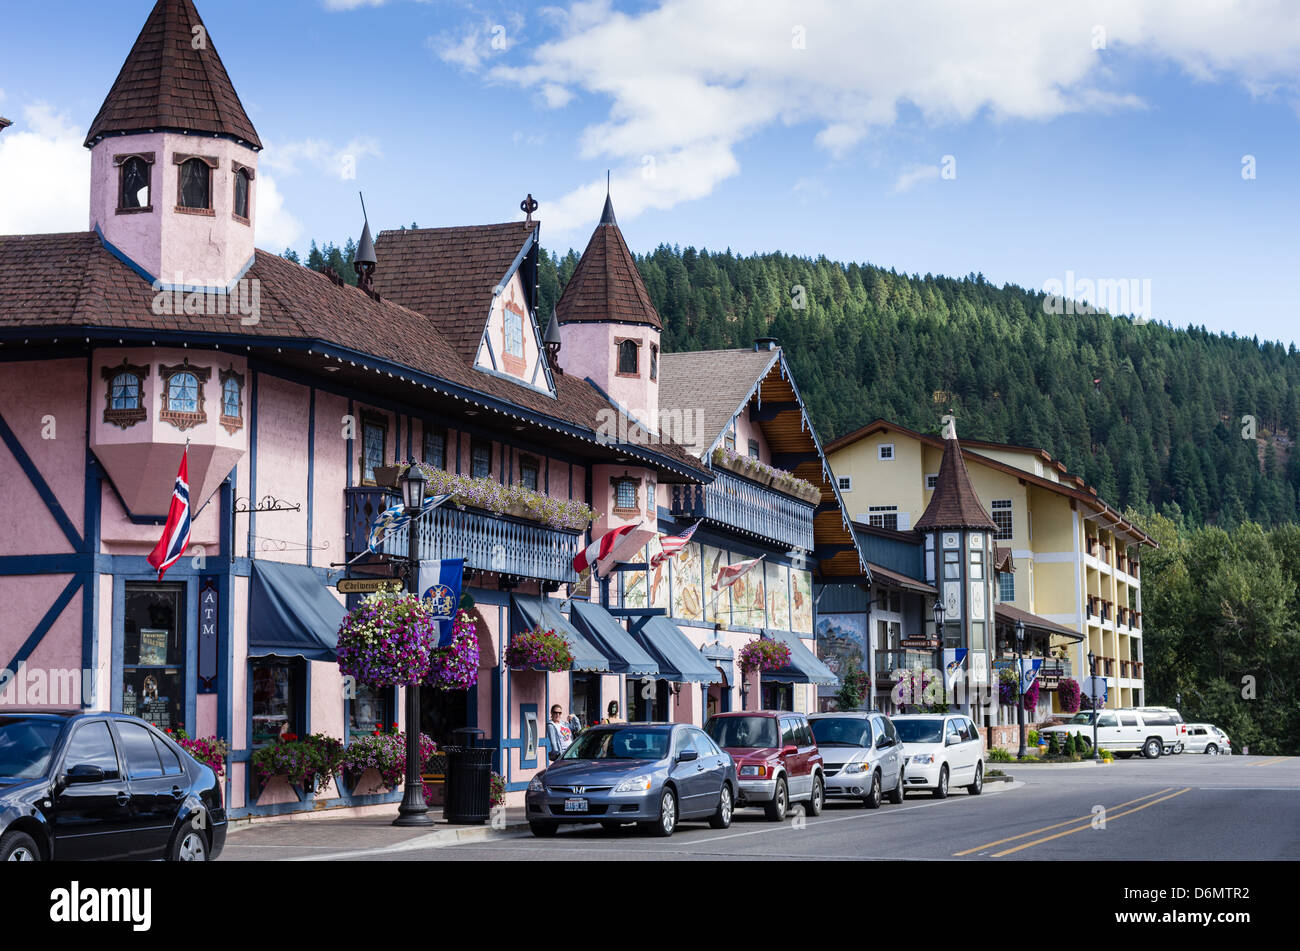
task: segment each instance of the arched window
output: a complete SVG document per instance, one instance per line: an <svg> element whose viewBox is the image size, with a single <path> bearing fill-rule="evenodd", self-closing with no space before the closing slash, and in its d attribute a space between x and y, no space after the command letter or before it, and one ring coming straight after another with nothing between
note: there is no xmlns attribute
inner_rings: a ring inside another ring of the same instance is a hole
<svg viewBox="0 0 1300 951"><path fill-rule="evenodd" d="M234 180L234 212L235 216L245 221L249 219L250 174L246 168L240 168L235 171Z"/></svg>
<svg viewBox="0 0 1300 951"><path fill-rule="evenodd" d="M232 435L243 426L242 409L242 395L244 378L232 368L220 371L219 376L221 384L221 403L220 424Z"/></svg>
<svg viewBox="0 0 1300 951"><path fill-rule="evenodd" d="M179 208L202 210L211 210L211 168L207 161L199 157L190 157L180 164Z"/></svg>
<svg viewBox="0 0 1300 951"><path fill-rule="evenodd" d="M119 210L128 211L146 211L151 209L151 190L150 163L142 156L130 156L121 165Z"/></svg>
<svg viewBox="0 0 1300 951"><path fill-rule="evenodd" d="M111 380L110 408L116 410L125 410L138 409L140 405L140 378L133 373L125 372L117 375Z"/></svg>
<svg viewBox="0 0 1300 951"><path fill-rule="evenodd" d="M636 340L627 339L618 343L618 375L639 375L639 346Z"/></svg>
<svg viewBox="0 0 1300 951"><path fill-rule="evenodd" d="M210 368L191 366L186 359L180 366L159 366L160 375L163 381L163 406L159 416L160 420L168 422L183 430L205 423L207 419L204 407L203 385L210 378Z"/></svg>
<svg viewBox="0 0 1300 951"><path fill-rule="evenodd" d="M659 349L657 345L651 345L650 350L650 379L657 382L657 376Z"/></svg>
<svg viewBox="0 0 1300 951"><path fill-rule="evenodd" d="M167 409L172 412L195 413L198 408L198 381L193 373L182 372L174 375L168 380L167 395Z"/></svg>
<svg viewBox="0 0 1300 951"><path fill-rule="evenodd" d="M149 374L149 367L132 365L124 360L120 365L102 368L102 376L106 383L106 398L104 421L125 429L146 418L144 381Z"/></svg>

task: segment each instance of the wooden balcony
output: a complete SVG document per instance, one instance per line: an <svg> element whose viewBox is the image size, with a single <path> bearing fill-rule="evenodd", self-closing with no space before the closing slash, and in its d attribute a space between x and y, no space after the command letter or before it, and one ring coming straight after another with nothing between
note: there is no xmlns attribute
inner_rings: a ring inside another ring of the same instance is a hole
<svg viewBox="0 0 1300 951"><path fill-rule="evenodd" d="M877 650L875 654L877 686L886 690L893 684L895 672L907 670L943 670L942 651L910 650L901 650L887 651Z"/></svg>
<svg viewBox="0 0 1300 951"><path fill-rule="evenodd" d="M672 485L671 510L674 517L700 519L725 528L751 535L788 548L810 551L814 548L813 505L725 471L714 470L717 478L709 485Z"/></svg>
<svg viewBox="0 0 1300 951"><path fill-rule="evenodd" d="M422 560L463 558L468 568L524 578L566 583L578 580L571 564L582 547L582 533L557 529L516 518L473 509L458 509L448 503L417 521L418 554ZM385 489L363 487L344 489L346 538L349 557L366 549L370 527L376 515L397 501L397 497ZM408 551L407 527L388 532L379 550L386 554L405 557Z"/></svg>

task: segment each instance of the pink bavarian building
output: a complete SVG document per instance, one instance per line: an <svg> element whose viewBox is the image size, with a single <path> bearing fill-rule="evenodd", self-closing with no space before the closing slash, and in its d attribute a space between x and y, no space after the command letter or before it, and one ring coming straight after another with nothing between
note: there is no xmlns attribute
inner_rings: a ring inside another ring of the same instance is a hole
<svg viewBox="0 0 1300 951"><path fill-rule="evenodd" d="M0 705L113 709L230 744L225 799L232 818L328 808L391 807L401 796L341 774L315 793L254 775L253 751L288 734L327 733L346 742L403 719L399 692L346 685L334 657L339 621L361 595L339 593L339 581L393 575L409 544L402 527L369 552L373 519L396 501L399 464L421 462L454 496L415 524L422 559L461 559L481 645L478 684L467 692L423 691L422 729L445 745L463 728L481 731L514 802L546 760L546 711L556 702L590 724L617 700L623 718L702 722L711 711L769 706L809 711L836 674L816 658L817 598L828 585L864 602L871 577L782 351L769 339L741 351L662 354L661 326L609 204L549 323L538 316L539 223L531 216L502 224L364 233L356 261L360 287L256 248L261 142L206 31L207 44L191 43L200 19L191 0L158 0L91 126L90 227L74 234L0 235L0 599L7 614L0 632ZM181 457L187 445L191 543L161 581L146 559L161 535ZM508 670L505 649L518 633L540 627L564 634L575 657L572 671ZM575 573L574 557L609 528L637 524L646 546L603 579ZM759 636L790 645L789 667L760 673L738 669L739 649ZM480 502L496 485L543 504L502 507ZM732 587L714 590L722 568L759 559ZM661 559L662 539L697 528L673 559Z"/></svg>

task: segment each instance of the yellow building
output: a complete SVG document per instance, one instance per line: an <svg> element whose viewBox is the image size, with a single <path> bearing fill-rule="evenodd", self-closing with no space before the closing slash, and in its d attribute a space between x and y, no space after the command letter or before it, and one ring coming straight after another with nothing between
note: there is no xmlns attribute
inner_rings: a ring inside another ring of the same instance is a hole
<svg viewBox="0 0 1300 951"><path fill-rule="evenodd" d="M1000 547L1010 547L1015 571L998 573L995 599L1085 635L1078 643L1062 637L1052 648L1068 662L1062 674L1080 681L1088 675L1087 654L1096 654L1097 675L1106 677L1109 708L1144 704L1140 571L1141 549L1155 543L1103 500L1086 483L1041 449L962 439L962 456L979 501L997 527L995 538ZM886 529L910 531L928 507L938 475L946 441L879 419L827 445L826 456L853 521ZM1054 695L1053 709L1061 709Z"/></svg>

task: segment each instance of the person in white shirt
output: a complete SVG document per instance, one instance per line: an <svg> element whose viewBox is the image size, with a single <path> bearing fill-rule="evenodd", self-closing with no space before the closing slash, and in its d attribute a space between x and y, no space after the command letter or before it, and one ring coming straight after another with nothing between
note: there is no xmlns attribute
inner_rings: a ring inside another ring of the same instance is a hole
<svg viewBox="0 0 1300 951"><path fill-rule="evenodd" d="M559 758L573 742L574 736L573 731L569 723L564 720L562 707L558 704L551 706L550 715L550 721L547 726L547 733L549 749L549 759L554 760Z"/></svg>

